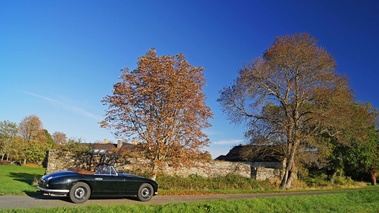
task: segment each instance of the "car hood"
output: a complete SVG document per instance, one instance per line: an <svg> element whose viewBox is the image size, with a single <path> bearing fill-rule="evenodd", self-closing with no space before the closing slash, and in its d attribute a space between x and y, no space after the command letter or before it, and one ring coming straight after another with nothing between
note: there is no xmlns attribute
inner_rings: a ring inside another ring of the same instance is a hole
<svg viewBox="0 0 379 213"><path fill-rule="evenodd" d="M75 174L75 172L66 170L65 171L61 171L50 173L52 174L44 175L42 178L42 179L47 180L53 178L65 176L69 176Z"/></svg>

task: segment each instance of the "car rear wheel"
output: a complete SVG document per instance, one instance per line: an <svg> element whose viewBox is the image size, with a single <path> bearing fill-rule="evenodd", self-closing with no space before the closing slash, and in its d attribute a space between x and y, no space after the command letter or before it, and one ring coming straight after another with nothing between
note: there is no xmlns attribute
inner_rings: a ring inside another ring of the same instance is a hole
<svg viewBox="0 0 379 213"><path fill-rule="evenodd" d="M154 190L152 186L153 185L147 184L149 183L145 183L140 186L137 196L139 198L137 199L143 202L149 201L153 196L154 194Z"/></svg>
<svg viewBox="0 0 379 213"><path fill-rule="evenodd" d="M88 200L91 194L91 192L90 188L87 183L81 182L77 182L79 183L74 184L71 189L69 193L69 197L72 202L77 203L82 203Z"/></svg>

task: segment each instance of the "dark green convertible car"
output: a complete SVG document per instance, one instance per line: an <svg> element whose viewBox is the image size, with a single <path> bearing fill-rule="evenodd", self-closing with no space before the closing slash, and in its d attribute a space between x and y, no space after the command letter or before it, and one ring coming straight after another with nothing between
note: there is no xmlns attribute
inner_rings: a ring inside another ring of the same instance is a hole
<svg viewBox="0 0 379 213"><path fill-rule="evenodd" d="M45 194L50 195L67 195L73 203L82 203L86 201L91 197L100 196L136 196L141 201L149 201L153 196L158 194L158 184L153 180L134 175L119 173L113 166L105 164L101 164L96 167L95 172L91 172L82 170L70 169L63 171L55 172L44 176L39 180L38 189Z"/></svg>

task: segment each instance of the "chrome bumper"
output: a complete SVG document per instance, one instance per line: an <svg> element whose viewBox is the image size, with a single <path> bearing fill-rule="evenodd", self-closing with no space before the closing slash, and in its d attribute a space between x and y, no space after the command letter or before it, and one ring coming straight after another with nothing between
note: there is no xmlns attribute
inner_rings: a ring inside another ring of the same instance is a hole
<svg viewBox="0 0 379 213"><path fill-rule="evenodd" d="M51 189L43 188L39 186L37 187L40 191L53 194L66 194L70 191L69 190L65 189Z"/></svg>

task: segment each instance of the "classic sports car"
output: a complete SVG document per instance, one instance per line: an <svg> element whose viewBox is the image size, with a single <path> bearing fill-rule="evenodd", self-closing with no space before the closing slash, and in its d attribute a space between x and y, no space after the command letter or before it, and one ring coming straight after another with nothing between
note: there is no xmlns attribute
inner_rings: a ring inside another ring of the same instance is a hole
<svg viewBox="0 0 379 213"><path fill-rule="evenodd" d="M95 173L83 170L71 169L64 171L55 172L44 176L39 180L38 187L39 191L49 195L67 195L73 203L82 203L86 201L91 197L98 196L136 196L141 201L149 201L154 195L158 194L158 184L153 180L129 174L118 173L113 166L105 164L101 164L96 167Z"/></svg>

